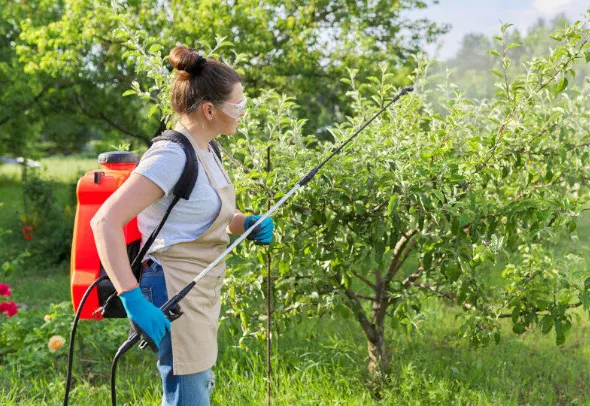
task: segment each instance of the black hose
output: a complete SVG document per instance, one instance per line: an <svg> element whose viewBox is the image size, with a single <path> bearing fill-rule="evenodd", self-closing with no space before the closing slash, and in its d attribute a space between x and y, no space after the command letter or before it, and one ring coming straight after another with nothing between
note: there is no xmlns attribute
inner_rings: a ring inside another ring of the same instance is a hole
<svg viewBox="0 0 590 406"><path fill-rule="evenodd" d="M116 368L117 362L120 356L120 355L119 351L115 356L112 363L111 370L111 400L112 406L116 406Z"/></svg>
<svg viewBox="0 0 590 406"><path fill-rule="evenodd" d="M117 363L120 357L129 349L130 349L133 344L129 345L129 340L127 340L118 350L113 359L111 369L111 400L112 406L116 406L116 371Z"/></svg>
<svg viewBox="0 0 590 406"><path fill-rule="evenodd" d="M71 387L74 346L75 337L82 310L93 288L95 287L104 280L109 279L107 275L103 275L96 280L88 287L81 300L75 316L71 332L69 347L67 377L63 406L68 406L69 398ZM116 369L117 363L120 357L131 348L134 344L138 342L140 338L137 334L132 334L118 350L113 360L111 370L111 393L112 405L116 406L116 388L115 384L116 380Z"/></svg>
<svg viewBox="0 0 590 406"><path fill-rule="evenodd" d="M78 324L84 304L88 298L90 293L94 287L104 280L109 278L104 274L91 284L84 294L80 303L74 319L73 325L70 337L67 375L65 392L64 399L64 406L68 405L70 389L71 389L72 367L73 362L74 344L75 336Z"/></svg>

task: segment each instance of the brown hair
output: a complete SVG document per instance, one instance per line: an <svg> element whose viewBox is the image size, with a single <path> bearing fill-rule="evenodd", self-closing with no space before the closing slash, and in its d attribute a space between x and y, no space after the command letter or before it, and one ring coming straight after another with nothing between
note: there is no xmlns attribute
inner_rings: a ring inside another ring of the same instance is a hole
<svg viewBox="0 0 590 406"><path fill-rule="evenodd" d="M243 82L241 76L226 64L213 58L204 58L194 49L182 45L174 47L169 55L169 61L172 67L177 70L171 94L171 101L173 109L177 114L188 114L206 100L216 104L226 101L229 97L235 84Z"/></svg>

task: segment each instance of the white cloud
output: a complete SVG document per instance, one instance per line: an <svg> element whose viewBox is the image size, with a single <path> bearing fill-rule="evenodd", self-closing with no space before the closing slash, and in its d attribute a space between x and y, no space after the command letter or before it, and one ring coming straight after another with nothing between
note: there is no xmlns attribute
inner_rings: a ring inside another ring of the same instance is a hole
<svg viewBox="0 0 590 406"><path fill-rule="evenodd" d="M569 7L566 7L575 1L572 0L533 0L533 7L540 13L546 15L552 15L561 11L563 11Z"/></svg>

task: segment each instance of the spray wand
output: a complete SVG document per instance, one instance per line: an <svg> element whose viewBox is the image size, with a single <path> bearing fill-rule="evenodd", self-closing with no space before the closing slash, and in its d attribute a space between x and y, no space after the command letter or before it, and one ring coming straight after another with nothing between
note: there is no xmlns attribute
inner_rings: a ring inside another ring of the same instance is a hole
<svg viewBox="0 0 590 406"><path fill-rule="evenodd" d="M313 179L320 169L334 156L338 153L377 117L391 105L404 95L414 90L413 86L404 88L386 105L370 119L366 122L350 137L337 148L325 159L297 182L294 187L242 234L222 253L189 283L181 290L164 304L161 309L167 318L172 322L181 316L182 312L179 303L197 283L202 278L213 268L218 264L257 227L267 218L272 214L300 188ZM113 360L112 366L111 385L112 405L116 406L116 394L115 387L116 365L119 358L141 340L139 347L143 349L148 345L153 351L157 352L158 348L151 338L140 329L136 324L132 322L132 326L135 331L128 338L119 348Z"/></svg>

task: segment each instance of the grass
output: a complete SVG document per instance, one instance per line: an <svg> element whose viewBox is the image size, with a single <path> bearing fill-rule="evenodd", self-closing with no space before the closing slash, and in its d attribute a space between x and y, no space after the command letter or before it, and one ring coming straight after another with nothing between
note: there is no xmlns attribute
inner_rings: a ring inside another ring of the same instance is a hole
<svg viewBox="0 0 590 406"><path fill-rule="evenodd" d="M40 172L42 177L46 179L53 179L62 182L75 182L80 176L80 174L92 169L98 168L99 166L97 159L84 158L74 155L69 156L57 156L42 158L39 162L41 165ZM21 181L22 167L15 165L0 165L0 178L12 181Z"/></svg>
<svg viewBox="0 0 590 406"><path fill-rule="evenodd" d="M462 312L432 297L423 306L426 317L418 333L409 335L396 330L387 331L388 345L392 352L395 367L378 401L365 386L367 358L366 341L356 323L339 316L301 319L273 339L272 377L273 403L279 405L415 405L419 404L498 405L590 405L590 339L590 323L587 315L578 309L579 320L570 332L564 345L556 346L554 332L545 336L532 330L518 337L512 333L509 320L504 320L501 343L477 350L457 336ZM231 333L240 327L237 321L228 319L221 324L219 336L220 349L218 361L214 368L216 383L212 396L212 405L253 405L266 403L266 351L264 342L250 342L247 352L237 347L239 337ZM110 359L116 348L106 344L95 348L92 335L113 332L126 334L126 320L108 320L100 322L84 321L81 337L85 349L75 361L75 382L70 404L108 405L110 396L109 379ZM62 402L66 363L66 351L60 350L55 355L53 367L37 371L32 375L25 370L3 364L0 370L0 405L54 405ZM43 311L50 303L69 301L69 263L45 264L38 259L32 258L5 280L13 287L13 300L27 305L27 311ZM120 363L117 382L119 404L160 405L161 387L154 353L133 349ZM0 229L12 228L15 233L1 237L0 261L22 249L26 242L19 237L18 220L22 200L17 174L0 169ZM95 163L68 158L65 163L57 157L47 161L51 176L60 181L58 197L63 196L77 177L76 171L91 169ZM579 221L578 240L563 240L556 248L558 253L575 251L585 259L578 267L585 270L590 264L590 250L587 240L590 235L590 214Z"/></svg>

